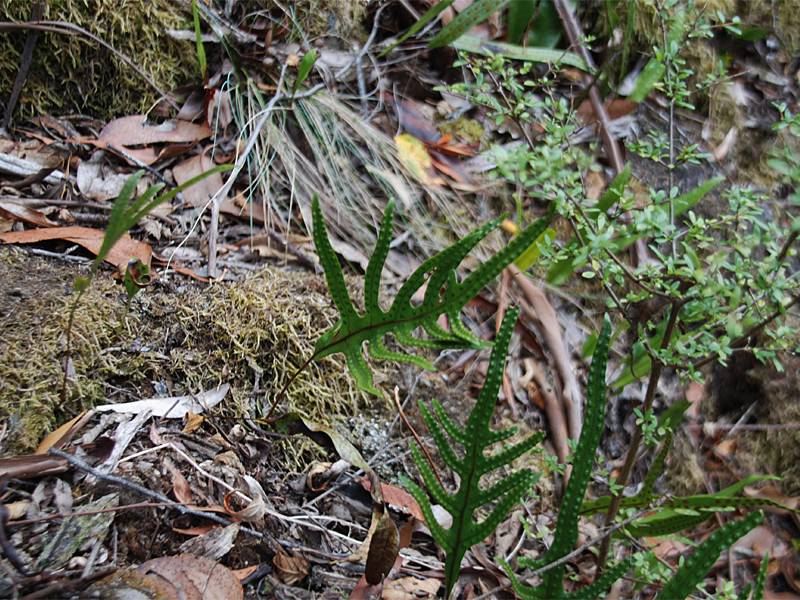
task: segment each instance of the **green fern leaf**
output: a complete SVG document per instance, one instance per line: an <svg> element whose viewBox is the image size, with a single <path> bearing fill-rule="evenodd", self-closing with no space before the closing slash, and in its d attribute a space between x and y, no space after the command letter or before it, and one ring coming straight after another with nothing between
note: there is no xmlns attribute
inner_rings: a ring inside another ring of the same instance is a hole
<svg viewBox="0 0 800 600"><path fill-rule="evenodd" d="M503 375L506 351L519 311L515 309L509 311L503 321L492 352L485 382L465 427L460 427L447 416L438 401L433 403L433 412L420 402L420 410L445 464L458 475L460 483L457 491L451 494L440 485L417 445L412 445L412 453L430 497L453 516L453 524L448 530L441 527L434 518L428 496L420 486L405 477L404 483L419 504L435 541L445 551L445 583L448 596L459 575L461 562L467 550L490 535L538 478L538 474L525 470L517 471L496 484L484 489L480 485L481 477L496 469L507 465L539 443L543 435L534 435L493 454L484 453L494 444L508 438L516 432L513 428L500 431L491 430L490 423ZM476 511L490 504L495 506L481 522L476 521ZM463 447L463 458L459 457L451 445L450 439Z"/></svg>
<svg viewBox="0 0 800 600"><path fill-rule="evenodd" d="M606 396L606 369L611 336L611 321L606 315L594 352L589 374L585 421L573 460L573 469L562 501L553 542L550 548L541 559L526 564L530 567L539 568L557 560L572 551L577 540L578 532L578 521L582 503L589 481L594 460L604 427ZM551 598L555 599L564 598L563 583L565 565L561 564L545 572L543 576L541 585L535 588L521 584L513 574L509 573L515 590L519 596L526 599ZM609 586L625 571L617 572L623 566L619 565L612 572L615 577L609 581L604 577L597 581ZM587 593L594 593L593 588Z"/></svg>
<svg viewBox="0 0 800 600"><path fill-rule="evenodd" d="M762 559L757 577L753 587L753 600L763 600L768 566L769 564L769 553L768 551Z"/></svg>
<svg viewBox="0 0 800 600"><path fill-rule="evenodd" d="M589 482L593 464L604 427L606 396L606 368L611 336L611 320L606 316L595 349L589 373L585 421L573 461L573 469L561 505L553 543L546 556L548 562L558 559L572 550L577 540L580 508ZM556 597L562 594L565 565L561 565L546 572L543 578L543 591L545 597Z"/></svg>
<svg viewBox="0 0 800 600"><path fill-rule="evenodd" d="M384 345L383 338L390 333L403 345L437 349L459 347L482 347L484 343L468 331L461 321L460 312L464 305L516 258L546 229L554 214L553 209L514 238L507 246L481 265L461 282L456 278L456 269L467 254L501 222L502 218L496 219L473 231L459 241L422 263L401 287L388 310L383 310L379 302L380 275L388 253L391 239L394 204L387 206L374 251L366 269L364 291L364 312L360 314L349 296L343 273L328 236L318 199L314 197L312 205L314 242L322 265L331 295L340 315L338 322L321 336L316 345L313 360L338 352L345 354L347 364L359 387L376 395L381 395L373 384L372 373L363 353L363 344L367 343L370 356L375 359L408 362L427 369L433 368L429 361L414 355L390 351ZM413 305L410 300L425 283L427 287L422 304ZM443 329L437 321L441 315L447 315L450 331ZM427 333L426 339L415 334L420 328Z"/></svg>
<svg viewBox="0 0 800 600"><path fill-rule="evenodd" d="M737 540L763 520L764 516L761 511L756 511L741 520L729 523L714 532L701 544L696 548L692 554L665 585L657 597L670 600L676 600L685 598L690 595L716 561L723 550L730 547Z"/></svg>

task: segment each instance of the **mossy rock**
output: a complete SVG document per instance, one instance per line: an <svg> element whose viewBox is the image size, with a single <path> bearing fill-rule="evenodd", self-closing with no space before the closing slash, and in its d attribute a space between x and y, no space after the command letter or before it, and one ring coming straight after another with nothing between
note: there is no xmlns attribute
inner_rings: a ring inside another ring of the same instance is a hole
<svg viewBox="0 0 800 600"><path fill-rule="evenodd" d="M39 36L34 52L32 65L18 104L18 116L27 117L44 113L61 114L78 112L105 119L121 115L148 111L158 98L151 86L108 50L82 36L43 32ZM81 27L105 41L132 60L163 90L169 90L198 76L193 43L173 40L167 34L168 29L191 29L191 15L173 0L127 0L123 2L112 0L50 0L44 3L44 20L64 21ZM0 89L10 91L16 77L27 32L4 32L0 37ZM0 9L8 20L25 21L30 19L32 2L28 0L0 0Z"/></svg>
<svg viewBox="0 0 800 600"><path fill-rule="evenodd" d="M0 454L32 450L45 433L80 411L100 404L160 396L198 393L226 382L231 385L231 394L214 412L216 418L237 420L246 414L256 414L311 353L318 335L337 319L321 278L312 275L268 269L235 283L202 287L191 285L175 292L160 284L139 294L128 311L125 306L125 294L121 285L106 275L100 276L85 295L75 318L67 402L60 401L65 343L64 330L72 297L72 283L81 270L13 248L0 248L0 316L5 326L0 341L0 421L9 425L0 441ZM311 364L291 385L280 409L291 409L328 424L360 412L382 411L384 403L357 390L340 357L333 356ZM377 369L376 381L386 380L386 374Z"/></svg>

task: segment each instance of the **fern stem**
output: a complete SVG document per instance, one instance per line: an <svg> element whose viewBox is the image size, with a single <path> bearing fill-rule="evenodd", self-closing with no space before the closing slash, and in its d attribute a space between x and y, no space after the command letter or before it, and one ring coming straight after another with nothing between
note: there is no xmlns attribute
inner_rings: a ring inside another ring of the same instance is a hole
<svg viewBox="0 0 800 600"><path fill-rule="evenodd" d="M406 427L411 433L420 449L423 453L426 459L429 464L434 475L439 484L444 488L444 484L438 472L435 464L426 446L422 442L419 436L408 420L404 412L399 399L398 387L394 387L394 401L400 417Z"/></svg>
<svg viewBox="0 0 800 600"><path fill-rule="evenodd" d="M643 431L641 427L636 427L633 436L625 461L616 482L622 490L626 486L632 472L643 438ZM665 364L653 356L651 372L642 406L642 412L646 414L652 408L658 384ZM672 304L666 328L659 348L663 350L668 347L676 326L679 312L683 305L683 300L675 300ZM616 517L623 497L621 492L617 495L613 495L604 520L604 528L608 528ZM597 578L601 575L610 549L611 535L603 539L597 558Z"/></svg>

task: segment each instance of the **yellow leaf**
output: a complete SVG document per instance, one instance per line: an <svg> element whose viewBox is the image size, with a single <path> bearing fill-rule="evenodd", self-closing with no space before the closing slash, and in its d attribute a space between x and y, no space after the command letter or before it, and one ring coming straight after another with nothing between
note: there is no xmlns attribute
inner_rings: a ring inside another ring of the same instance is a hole
<svg viewBox="0 0 800 600"><path fill-rule="evenodd" d="M396 143L400 160L409 172L421 183L425 185L432 185L441 183L441 180L435 176L431 158L423 142L411 135L403 133L394 137Z"/></svg>

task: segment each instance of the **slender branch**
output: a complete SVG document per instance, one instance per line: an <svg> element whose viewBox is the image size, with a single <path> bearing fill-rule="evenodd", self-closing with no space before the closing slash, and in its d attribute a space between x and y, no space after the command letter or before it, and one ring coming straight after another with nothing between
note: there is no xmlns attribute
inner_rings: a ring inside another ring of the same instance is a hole
<svg viewBox="0 0 800 600"><path fill-rule="evenodd" d="M410 431L418 446L424 454L439 484L444 488L444 484L439 475L434 462L426 446L422 442L419 436L406 417L399 399L399 395L397 386L394 387L394 401L399 415L407 429Z"/></svg>
<svg viewBox="0 0 800 600"><path fill-rule="evenodd" d="M622 489L626 486L634 467L643 438L643 431L641 427L636 427L622 468L616 482ZM659 360L653 360L646 392L642 404L642 412L646 413L651 410L660 378L665 364ZM679 312L683 305L682 301L676 300L672 304L667 324L660 346L660 350L665 350L668 346L676 327ZM613 495L603 525L607 528L615 519L622 500L621 494ZM597 562L597 577L601 575L610 547L610 537L604 539L599 551Z"/></svg>
<svg viewBox="0 0 800 600"><path fill-rule="evenodd" d="M587 74L585 78L591 87L589 89L589 98L600 125L600 131L605 149L612 167L616 175L624 169L624 162L618 145L610 130L610 120L597 87L594 83L591 75ZM592 72L596 70L596 66L591 55L582 42L582 31L574 13L564 0L554 0L553 3L558 13L571 45Z"/></svg>

